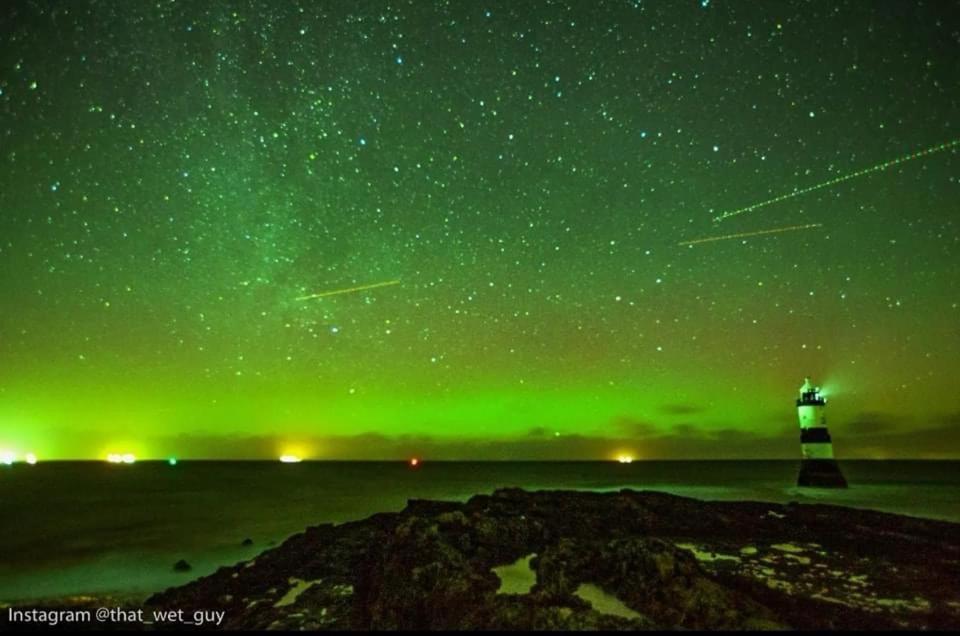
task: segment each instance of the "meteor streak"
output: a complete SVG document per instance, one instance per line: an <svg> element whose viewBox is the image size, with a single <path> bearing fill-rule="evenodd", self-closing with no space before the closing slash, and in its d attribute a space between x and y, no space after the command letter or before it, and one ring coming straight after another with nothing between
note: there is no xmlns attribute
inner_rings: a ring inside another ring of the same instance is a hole
<svg viewBox="0 0 960 636"><path fill-rule="evenodd" d="M822 227L822 223L813 223L815 224L800 225L778 228L732 234L720 236L703 238L686 241L678 243L679 246L693 245L703 243L732 239L756 236L815 228Z"/></svg>
<svg viewBox="0 0 960 636"><path fill-rule="evenodd" d="M868 174L881 171L894 166L960 145L960 139L957 139L934 146L875 165L817 184L775 197L771 199L738 209L725 212L714 218L715 223L727 218L748 212L814 191L832 186Z"/></svg>
<svg viewBox="0 0 960 636"><path fill-rule="evenodd" d="M356 292L399 284L401 280L393 280L389 281L342 289L323 292L298 297L294 299L300 301L336 295Z"/></svg>

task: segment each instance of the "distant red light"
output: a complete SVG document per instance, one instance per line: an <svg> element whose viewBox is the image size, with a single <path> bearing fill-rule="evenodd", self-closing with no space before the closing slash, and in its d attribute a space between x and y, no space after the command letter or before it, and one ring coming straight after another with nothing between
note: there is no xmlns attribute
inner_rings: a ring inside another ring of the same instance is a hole
<svg viewBox="0 0 960 636"><path fill-rule="evenodd" d="M412 458L408 461L411 467L416 467L419 465L420 461L418 458Z"/></svg>

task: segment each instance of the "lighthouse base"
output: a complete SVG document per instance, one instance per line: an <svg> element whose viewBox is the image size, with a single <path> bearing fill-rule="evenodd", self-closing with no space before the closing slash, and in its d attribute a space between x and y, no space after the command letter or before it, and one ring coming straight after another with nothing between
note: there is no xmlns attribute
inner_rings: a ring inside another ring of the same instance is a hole
<svg viewBox="0 0 960 636"><path fill-rule="evenodd" d="M806 459L802 461L800 471L798 476L797 485L801 487L826 488L847 488L848 485L835 460L831 459Z"/></svg>

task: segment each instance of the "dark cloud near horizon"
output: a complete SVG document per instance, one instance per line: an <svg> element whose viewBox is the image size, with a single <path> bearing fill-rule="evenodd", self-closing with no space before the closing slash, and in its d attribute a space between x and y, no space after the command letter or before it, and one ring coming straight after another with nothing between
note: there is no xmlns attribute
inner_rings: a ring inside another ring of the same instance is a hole
<svg viewBox="0 0 960 636"><path fill-rule="evenodd" d="M857 435L874 435L880 433L888 432L898 428L905 422L905 418L896 417L876 412L864 412L859 414L851 420L841 425L838 430L842 429L846 433Z"/></svg>
<svg viewBox="0 0 960 636"><path fill-rule="evenodd" d="M794 459L800 457L799 432L794 423L750 431L725 426L714 430L705 430L687 422L664 428L645 421L622 417L611 422L611 436L571 434L557 435L551 427L532 427L520 436L488 439L418 435L393 436L372 432L349 435L272 434L250 435L184 434L144 438L143 455L220 459L272 459L291 448L301 448L305 456L318 459L368 460L397 460L415 456L443 460L541 460L548 461L613 459L619 453L629 453L638 459L696 460L713 459ZM859 414L849 420L830 425L837 457L841 459L947 459L956 456L960 443L960 412L946 414L926 423L894 415L874 412ZM83 447L83 440L98 439L98 434L74 432L62 441L72 446ZM99 449L93 449L93 456L98 456Z"/></svg>
<svg viewBox="0 0 960 636"><path fill-rule="evenodd" d="M833 434L835 450L839 457L856 457L902 459L947 459L956 458L960 442L960 412L946 414L936 419L927 426L922 426L911 420L883 414L871 413L869 419L859 418L853 420Z"/></svg>
<svg viewBox="0 0 960 636"><path fill-rule="evenodd" d="M660 406L660 411L669 415L689 415L701 413L706 411L706 407L693 404L665 404Z"/></svg>
<svg viewBox="0 0 960 636"><path fill-rule="evenodd" d="M383 460L421 457L442 460L543 460L547 461L612 459L619 453L630 453L639 459L793 459L799 456L799 435L793 426L784 426L769 432L757 432L728 428L704 431L687 424L678 425L667 432L657 431L648 423L633 422L634 435L621 434L610 437L579 435L555 435L548 428L536 427L523 436L487 440L409 435L397 436L367 433L350 436L299 436L299 443L313 449L309 457L352 460ZM833 434L837 456L842 459L913 458L947 458L960 446L960 414L945 415L932 427L916 430L898 430L891 427L896 418L874 414L868 419L857 418L844 426L838 426ZM242 436L182 435L166 440L156 440L159 447L192 448L191 457L275 458L290 438L278 435ZM871 428L863 422L881 423ZM617 421L622 425L630 420L624 418Z"/></svg>

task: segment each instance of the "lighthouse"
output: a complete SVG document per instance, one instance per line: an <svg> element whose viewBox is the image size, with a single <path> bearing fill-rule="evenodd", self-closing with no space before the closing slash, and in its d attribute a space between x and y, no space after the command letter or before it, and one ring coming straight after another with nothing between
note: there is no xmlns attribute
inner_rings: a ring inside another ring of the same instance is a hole
<svg viewBox="0 0 960 636"><path fill-rule="evenodd" d="M847 484L834 458L831 438L826 423L824 412L826 400L821 394L820 389L812 384L811 379L807 377L800 389L800 396L796 402L800 427L800 436L802 452L802 461L798 481L798 487L845 488Z"/></svg>

